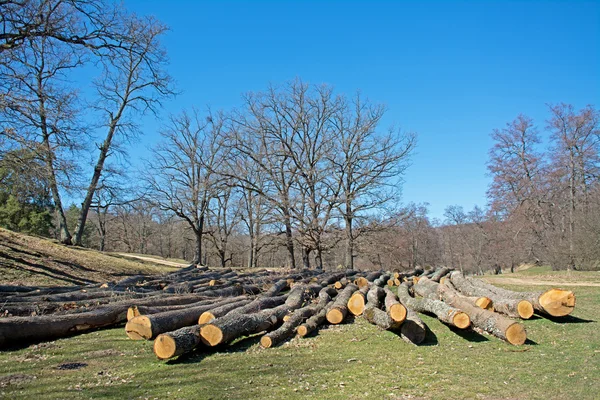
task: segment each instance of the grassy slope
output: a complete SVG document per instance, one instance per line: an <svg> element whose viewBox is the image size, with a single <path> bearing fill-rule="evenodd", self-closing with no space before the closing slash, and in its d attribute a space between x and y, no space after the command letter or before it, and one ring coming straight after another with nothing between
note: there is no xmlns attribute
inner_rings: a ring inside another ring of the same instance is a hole
<svg viewBox="0 0 600 400"><path fill-rule="evenodd" d="M99 282L116 279L125 275L131 275L141 273L157 273L172 270L172 268L158 264L135 261L88 249L63 246L53 241L16 233L0 228L0 284L57 285L80 283L84 280Z"/></svg>
<svg viewBox="0 0 600 400"><path fill-rule="evenodd" d="M458 334L432 318L423 317L432 332L426 344L418 347L407 344L391 332L382 332L358 318L354 323L329 328L308 339L298 339L275 349L259 349L258 337L243 339L221 352L201 351L172 363L159 362L152 354L152 343L127 340L122 328L110 329L0 354L0 397L60 399L114 398L291 399L313 398L318 399L442 399L455 398L496 400L503 399L594 399L600 391L600 341L598 334L600 287L576 287L577 305L573 315L558 323L542 318L525 321L530 341L524 346L514 347L493 338L472 333ZM61 370L56 367L64 362L81 362L88 365L78 370ZM516 287L520 290L544 290L539 287Z"/></svg>

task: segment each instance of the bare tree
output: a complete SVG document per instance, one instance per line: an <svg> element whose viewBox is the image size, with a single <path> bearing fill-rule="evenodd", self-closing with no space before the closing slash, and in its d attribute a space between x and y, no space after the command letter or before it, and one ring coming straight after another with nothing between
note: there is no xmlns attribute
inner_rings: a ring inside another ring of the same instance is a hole
<svg viewBox="0 0 600 400"><path fill-rule="evenodd" d="M228 262L232 262L233 255L230 252L230 240L232 235L239 225L241 217L241 200L235 191L235 185L231 182L224 181L220 186L215 188L215 192L212 198L211 204L208 209L208 236L216 251L222 268L226 267Z"/></svg>
<svg viewBox="0 0 600 400"><path fill-rule="evenodd" d="M372 210L383 206L397 197L401 177L408 165L409 157L416 144L416 135L391 129L383 134L377 130L386 111L383 105L374 105L357 95L353 100L344 104L336 114L335 119L337 141L338 145L331 160L335 167L335 176L341 186L339 211L345 224L346 238L346 255L345 264L347 268L354 268L356 231L354 227L356 219L360 219Z"/></svg>
<svg viewBox="0 0 600 400"><path fill-rule="evenodd" d="M567 237L568 243L568 256L566 261L568 270L575 268L576 254L575 241L577 213L585 208L592 185L597 184L600 173L600 112L589 105L577 113L572 105L560 104L558 105L550 106L551 116L548 125L554 143L551 154L553 172L566 196L567 201L566 212L568 231Z"/></svg>
<svg viewBox="0 0 600 400"><path fill-rule="evenodd" d="M54 47L47 37L24 38L25 44L3 55L3 61L0 65L0 88L4 94L0 108L0 133L17 147L30 149L45 166L46 177L56 210L60 240L64 243L71 244L71 237L67 225L61 197L61 190L70 187L74 177L73 156L85 142L84 129L79 122L78 95L76 90L66 84L70 72L84 63L84 55L77 49L66 47Z"/></svg>
<svg viewBox="0 0 600 400"><path fill-rule="evenodd" d="M28 41L42 38L70 46L83 47L96 51L119 47L123 37L121 30L115 29L118 20L119 6L113 3L102 0L0 0L0 53L6 53L28 45Z"/></svg>
<svg viewBox="0 0 600 400"><path fill-rule="evenodd" d="M123 27L128 43L104 58L104 73L95 83L98 93L98 100L96 107L106 120L103 125L107 130L104 141L98 146L99 154L81 209L74 236L74 245L80 245L89 209L103 171L106 160L114 149L116 139L120 136L124 139L129 139L137 130L139 117L147 111L155 113L163 98L173 94L170 78L163 69L167 61L165 50L161 46L159 40L167 27L151 17L145 18L129 17Z"/></svg>
<svg viewBox="0 0 600 400"><path fill-rule="evenodd" d="M148 186L150 200L161 209L170 211L187 223L194 234L195 240L194 263L201 263L203 254L203 238L206 231L207 212L211 200L216 194L221 178L215 171L223 170L227 156L221 141L224 119L222 115L209 113L204 117L195 109L190 112L183 112L179 115L171 117L168 123L162 130L163 142L152 151L152 160L146 163L147 173L144 178Z"/></svg>

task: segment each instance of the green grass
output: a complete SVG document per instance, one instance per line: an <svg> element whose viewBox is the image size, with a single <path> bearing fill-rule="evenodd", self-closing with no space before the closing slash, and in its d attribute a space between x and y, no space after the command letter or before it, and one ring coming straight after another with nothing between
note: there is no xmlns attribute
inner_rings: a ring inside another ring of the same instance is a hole
<svg viewBox="0 0 600 400"><path fill-rule="evenodd" d="M406 343L393 333L381 331L358 317L355 322L321 330L317 335L304 339L295 339L280 347L262 350L258 345L259 336L243 339L220 351L200 351L173 362L160 362L153 355L151 342L129 341L121 327L0 353L0 397L15 399L87 399L91 398L174 399L376 399L594 399L600 392L600 340L598 336L600 287L576 287L577 305L572 316L557 323L543 318L525 321L529 340L523 347L511 346L492 337L469 333L458 334L433 318L422 316L432 331L425 345L415 346ZM68 362L80 362L88 365L78 370L59 370L58 365ZM540 290L545 288L522 286L518 290Z"/></svg>

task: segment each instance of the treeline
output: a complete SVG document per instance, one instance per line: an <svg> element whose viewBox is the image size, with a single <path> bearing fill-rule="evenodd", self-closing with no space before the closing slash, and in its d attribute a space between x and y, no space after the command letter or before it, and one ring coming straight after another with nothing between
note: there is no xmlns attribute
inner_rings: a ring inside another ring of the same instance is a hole
<svg viewBox="0 0 600 400"><path fill-rule="evenodd" d="M599 257L600 223L598 110L590 106L578 111L568 105L553 105L543 130L524 115L493 133L488 168L493 180L488 192L488 206L467 211L458 206L447 207L443 221L431 221L425 204L398 206L401 182L417 140L415 134L381 126L386 109L358 94L352 97L336 93L327 85L310 85L299 80L244 95L238 108L220 111L191 109L167 117L159 127L162 138L137 174L125 162L127 145L139 135L141 116L154 113L176 92L166 71L167 57L160 40L167 28L154 18L132 14L117 4L103 0L10 0L1 3L0 70L0 225L14 230L55 237L63 243L88 246L104 250L159 254L214 265L322 268L328 266L393 268L446 265L471 273L512 268L522 262L550 263L554 268L597 268ZM81 199L81 204L66 206L64 199ZM79 73L80 81L74 82L68 77Z"/></svg>

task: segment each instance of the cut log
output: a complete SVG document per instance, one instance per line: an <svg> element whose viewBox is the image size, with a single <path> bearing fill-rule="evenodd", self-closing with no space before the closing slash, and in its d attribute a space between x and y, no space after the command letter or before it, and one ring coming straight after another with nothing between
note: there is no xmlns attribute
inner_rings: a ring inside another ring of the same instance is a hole
<svg viewBox="0 0 600 400"><path fill-rule="evenodd" d="M132 306L128 308L127 315L127 322L137 316L155 314L168 311L173 311L188 308L212 304L218 302L218 299L214 298L213 299L203 300L202 301L185 304L174 305L160 306Z"/></svg>
<svg viewBox="0 0 600 400"><path fill-rule="evenodd" d="M312 317L315 314L321 309L331 302L332 292L330 288L323 288L319 293L319 302L315 305L312 304L296 310L290 315L288 320L280 327L273 331L268 333L262 337L260 342L262 347L267 348L277 345L292 336L295 332L297 327L308 318Z"/></svg>
<svg viewBox="0 0 600 400"><path fill-rule="evenodd" d="M363 315L367 321L375 325L384 330L390 330L398 326L394 324L390 316L384 311L380 309L381 305L381 301L385 296L385 291L380 287L373 284L367 295L367 303Z"/></svg>
<svg viewBox="0 0 600 400"><path fill-rule="evenodd" d="M239 302L226 304L213 308L202 313L198 319L198 324L201 325L211 322L213 319L224 316L233 310L237 309L250 303L251 299Z"/></svg>
<svg viewBox="0 0 600 400"><path fill-rule="evenodd" d="M291 310L299 308L304 302L308 293L313 293L309 286L295 286L290 292L285 303L279 306L250 314L229 314L223 317L215 319L212 322L201 327L200 334L204 343L210 346L215 346L223 343L227 343L241 336L245 336L267 330L270 330Z"/></svg>
<svg viewBox="0 0 600 400"><path fill-rule="evenodd" d="M400 332L402 339L407 342L412 343L417 345L421 343L425 340L426 336L427 328L425 324L419 317L416 312L410 309L407 309L407 314L406 319L400 328Z"/></svg>
<svg viewBox="0 0 600 400"><path fill-rule="evenodd" d="M467 296L484 296L490 299L493 305L494 311L501 313L514 318L530 319L534 312L534 305L530 300L537 301L534 299L526 299L527 294L500 289L479 279L468 278L456 271L450 274L450 280L455 288ZM530 296L530 297L539 298L539 296Z"/></svg>
<svg viewBox="0 0 600 400"><path fill-rule="evenodd" d="M338 294L332 306L328 311L326 315L327 321L332 324L338 324L342 322L345 318L348 312L347 304L350 298L354 292L358 290L358 286L353 284L349 284Z"/></svg>
<svg viewBox="0 0 600 400"><path fill-rule="evenodd" d="M354 284L360 288L366 287L369 285L369 281L364 277L359 277L354 280Z"/></svg>
<svg viewBox="0 0 600 400"><path fill-rule="evenodd" d="M398 297L401 303L408 308L418 312L434 314L439 320L460 329L467 329L470 325L470 319L468 315L460 310L441 301L427 298L415 299L409 293L407 284L404 283L398 287Z"/></svg>
<svg viewBox="0 0 600 400"><path fill-rule="evenodd" d="M449 274L452 270L452 269L447 267L444 267L437 269L433 274L430 279L435 282L440 282L440 279L445 276Z"/></svg>
<svg viewBox="0 0 600 400"><path fill-rule="evenodd" d="M399 328L406 319L407 315L407 311L406 307L399 302L396 296L388 287L384 288L385 294L385 298L384 302L386 311L392 321L394 329Z"/></svg>
<svg viewBox="0 0 600 400"><path fill-rule="evenodd" d="M201 325L195 325L181 328L171 332L160 334L155 340L153 346L153 351L158 358L162 360L166 360L189 352L195 349L201 342L200 331Z"/></svg>
<svg viewBox="0 0 600 400"><path fill-rule="evenodd" d="M353 315L357 316L361 315L364 311L367 301L366 296L370 289L369 285L364 286L355 292L353 294L348 301L347 305L348 309Z"/></svg>
<svg viewBox="0 0 600 400"><path fill-rule="evenodd" d="M216 303L178 310L170 311L149 315L143 315L133 318L126 323L125 330L128 337L135 340L152 339L162 333L169 332L183 327L197 324L199 316L204 312L223 305L233 303L247 304L248 300L244 297L235 297L226 299Z"/></svg>
<svg viewBox="0 0 600 400"><path fill-rule="evenodd" d="M330 298L325 297L320 291L319 298L319 302L316 308L315 314L297 328L297 332L298 336L303 337L314 331L322 324L326 321L326 315L333 303L332 299L337 295L337 293L331 292L326 292Z"/></svg>
<svg viewBox="0 0 600 400"><path fill-rule="evenodd" d="M523 345L526 339L526 333L525 328L522 324L496 313L482 309L470 303L468 299L462 296L446 282L444 285L429 281L434 285L438 286L437 291L444 301L453 306L459 308L468 314L473 326L493 335L514 345ZM418 284L429 284L424 279Z"/></svg>

